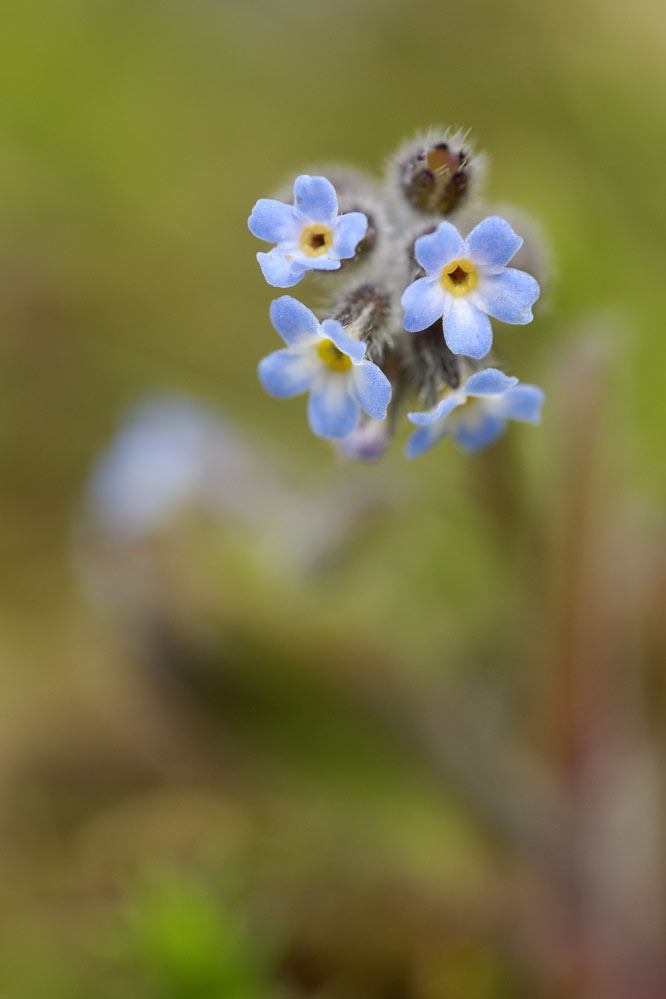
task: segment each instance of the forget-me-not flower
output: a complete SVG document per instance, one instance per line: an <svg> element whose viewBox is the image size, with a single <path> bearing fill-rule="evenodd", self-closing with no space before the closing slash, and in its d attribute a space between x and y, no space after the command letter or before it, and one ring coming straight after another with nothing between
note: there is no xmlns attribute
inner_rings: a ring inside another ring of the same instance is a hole
<svg viewBox="0 0 666 999"><path fill-rule="evenodd" d="M407 441L406 457L416 457L428 450L448 433L465 452L476 452L495 442L503 432L509 418L535 424L540 422L544 392L537 386L519 383L517 378L508 376L493 367L472 374L461 387L448 393L431 411L408 413L409 420L418 426Z"/></svg>
<svg viewBox="0 0 666 999"><path fill-rule="evenodd" d="M325 177L302 175L295 180L293 205L270 199L261 199L256 203L248 220L248 228L257 237L278 244L269 252L256 254L265 280L274 287L285 288L296 285L308 270L337 270L342 259L354 258L358 244L367 232L368 218L361 211L338 215L337 195L333 186Z"/></svg>
<svg viewBox="0 0 666 999"><path fill-rule="evenodd" d="M416 240L414 250L417 261L426 272L426 276L415 280L406 290L401 299L404 309L403 326L409 333L426 329L442 316L444 337L450 351L477 359L484 357L492 346L492 329L489 316L514 324L525 324L533 320L531 309L540 292L538 282L526 272L506 266L523 242L505 219L494 215L477 224L465 241L451 223L443 221L433 233L422 236Z"/></svg>
<svg viewBox="0 0 666 999"><path fill-rule="evenodd" d="M286 295L272 301L270 311L271 321L287 346L263 358L258 365L259 378L265 390L276 397L290 397L309 391L308 418L311 429L317 436L327 438L344 438L356 428L361 409L375 419L384 420L391 395L391 384L379 367L365 358L366 344L348 336L337 320L327 319L320 323L309 309L293 297Z"/></svg>
<svg viewBox="0 0 666 999"><path fill-rule="evenodd" d="M388 420L378 420L362 415L360 420L351 434L337 442L337 450L339 454L346 458L369 462L378 460L385 452L389 444L392 435Z"/></svg>
<svg viewBox="0 0 666 999"><path fill-rule="evenodd" d="M151 532L160 530L182 509L191 505L224 509L227 514L245 515L257 490L257 480L264 467L258 462L252 469L252 458L247 447L215 412L187 397L165 396L148 400L135 408L117 434L112 444L98 460L87 488L87 503L93 520L105 533L128 540L137 540ZM266 482L259 479L259 485L266 491Z"/></svg>

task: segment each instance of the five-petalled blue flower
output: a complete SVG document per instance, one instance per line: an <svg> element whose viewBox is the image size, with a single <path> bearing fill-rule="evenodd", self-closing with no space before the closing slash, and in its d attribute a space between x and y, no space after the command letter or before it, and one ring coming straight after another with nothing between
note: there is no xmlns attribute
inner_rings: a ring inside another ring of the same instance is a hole
<svg viewBox="0 0 666 999"><path fill-rule="evenodd" d="M465 241L451 223L443 220L434 232L416 239L414 250L417 261L426 272L426 276L415 280L406 290L401 299L404 309L403 326L409 333L426 329L442 316L444 337L451 352L478 359L486 356L492 344L492 329L489 316L513 324L526 324L533 318L531 308L541 292L537 281L526 272L506 266L523 242L505 219L494 215L477 224Z"/></svg>
<svg viewBox="0 0 666 999"><path fill-rule="evenodd" d="M249 230L257 237L278 244L269 252L256 254L265 280L274 287L285 288L296 285L308 270L337 270L342 259L354 258L358 244L366 234L368 223L367 217L361 211L338 215L337 195L333 186L325 177L302 175L295 180L293 205L270 199L260 199L256 204L248 221Z"/></svg>
<svg viewBox="0 0 666 999"><path fill-rule="evenodd" d="M286 295L272 301L270 311L271 321L287 346L263 358L258 365L259 378L265 390L276 397L290 397L309 391L308 418L312 430L317 436L327 438L344 438L355 430L361 410L377 420L384 420L391 395L391 383L377 366L365 358L366 344L348 337L339 321L327 319L320 323L309 309L291 296Z"/></svg>
<svg viewBox="0 0 666 999"><path fill-rule="evenodd" d="M436 444L443 436L450 434L464 451L476 452L493 443L502 434L509 418L535 424L540 422L544 392L537 386L519 383L517 378L508 376L493 367L472 374L461 387L448 393L431 411L408 413L408 419L419 427L409 438L405 452L407 457L419 456Z"/></svg>

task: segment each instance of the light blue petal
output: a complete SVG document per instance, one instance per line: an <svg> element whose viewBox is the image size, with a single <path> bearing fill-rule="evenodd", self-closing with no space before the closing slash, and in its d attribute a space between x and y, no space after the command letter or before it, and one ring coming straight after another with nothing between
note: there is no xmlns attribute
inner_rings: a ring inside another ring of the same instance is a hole
<svg viewBox="0 0 666 999"><path fill-rule="evenodd" d="M292 296L285 295L272 301L270 307L270 318L273 325L276 330L288 345L301 344L319 337L320 325L312 311Z"/></svg>
<svg viewBox="0 0 666 999"><path fill-rule="evenodd" d="M333 245L332 250L341 259L353 258L358 244L365 236L368 225L368 220L365 214L358 212L351 212L339 217L335 225Z"/></svg>
<svg viewBox="0 0 666 999"><path fill-rule="evenodd" d="M431 410L423 412L412 412L408 413L408 419L413 423L420 426L427 426L444 419L456 408L465 402L465 395L456 393L447 396L443 399Z"/></svg>
<svg viewBox="0 0 666 999"><path fill-rule="evenodd" d="M294 183L294 205L301 216L315 222L331 223L338 213L338 207L336 193L334 187L326 178L318 176L300 175Z"/></svg>
<svg viewBox="0 0 666 999"><path fill-rule="evenodd" d="M478 285L473 293L474 301L483 311L496 318L508 323L522 325L530 322L533 318L531 308L540 293L538 282L526 272L512 268L507 268L497 275L480 275Z"/></svg>
<svg viewBox="0 0 666 999"><path fill-rule="evenodd" d="M443 323L444 336L449 349L456 354L462 354L477 359L484 357L492 347L492 328L488 317L471 303L467 296L458 298L449 297Z"/></svg>
<svg viewBox="0 0 666 999"><path fill-rule="evenodd" d="M409 332L416 332L427 328L442 315L445 304L445 293L438 280L430 278L420 278L408 286L402 296L401 303L405 311L402 323L405 330Z"/></svg>
<svg viewBox="0 0 666 999"><path fill-rule="evenodd" d="M87 499L96 522L107 530L132 539L161 527L182 504L202 499L204 468L212 453L216 453L226 430L207 409L185 398L165 396L156 398L138 406L115 438L110 448L97 463L87 489ZM235 442L226 441L232 452Z"/></svg>
<svg viewBox="0 0 666 999"><path fill-rule="evenodd" d="M263 387L269 394L281 398L286 398L300 394L309 388L315 375L319 369L318 359L314 350L304 350L282 349L268 355L261 360L258 366L258 376Z"/></svg>
<svg viewBox="0 0 666 999"><path fill-rule="evenodd" d="M288 260L280 249L275 248L268 253L257 253L257 258L264 277L268 284L274 287L285 288L290 287L298 283L305 273L305 269L299 261Z"/></svg>
<svg viewBox="0 0 666 999"><path fill-rule="evenodd" d="M495 368L489 368L475 373L468 378L464 386L465 391L468 396L479 396L492 395L505 392L518 384L518 378L507 375Z"/></svg>
<svg viewBox="0 0 666 999"><path fill-rule="evenodd" d="M336 347L352 359L356 365L364 358L366 350L366 343L353 339L346 334L340 322L336 320L326 319L321 323L321 328L327 338L333 341Z"/></svg>
<svg viewBox="0 0 666 999"><path fill-rule="evenodd" d="M415 243L415 255L419 264L429 273L441 270L445 265L458 258L464 257L465 244L457 230L450 222L442 221L434 233L424 235L418 238Z"/></svg>
<svg viewBox="0 0 666 999"><path fill-rule="evenodd" d="M466 249L468 258L474 263L498 271L506 265L523 243L523 239L516 234L508 222L499 216L491 216L482 221L471 231L466 240Z"/></svg>
<svg viewBox="0 0 666 999"><path fill-rule="evenodd" d="M545 397L543 390L534 385L522 384L505 392L500 401L500 413L507 418L537 424L541 421L541 408Z"/></svg>
<svg viewBox="0 0 666 999"><path fill-rule="evenodd" d="M350 393L350 380L347 375L340 373L331 373L317 379L311 389L308 405L308 417L311 428L315 435L326 438L344 438L353 431L359 418L359 405Z"/></svg>
<svg viewBox="0 0 666 999"><path fill-rule="evenodd" d="M420 427L410 435L405 448L405 457L410 458L417 457L424 453L431 448L448 433L448 424L443 420L434 424Z"/></svg>
<svg viewBox="0 0 666 999"><path fill-rule="evenodd" d="M370 416L377 420L385 419L389 402L391 398L391 383L378 366L369 361L365 360L353 368L351 384L354 395L361 408Z"/></svg>
<svg viewBox="0 0 666 999"><path fill-rule="evenodd" d="M502 435L506 425L505 420L498 415L484 411L479 408L475 414L475 419L459 423L452 429L452 434L457 444L466 452L473 453L481 450L493 443Z"/></svg>
<svg viewBox="0 0 666 999"><path fill-rule="evenodd" d="M284 240L296 239L299 225L292 206L270 199L260 199L256 203L248 220L248 227L253 234L259 238L277 243Z"/></svg>
<svg viewBox="0 0 666 999"><path fill-rule="evenodd" d="M307 270L315 270L328 271L340 269L340 262L337 256L332 256L330 252L317 257L308 257L305 255L299 255L298 260L300 266Z"/></svg>

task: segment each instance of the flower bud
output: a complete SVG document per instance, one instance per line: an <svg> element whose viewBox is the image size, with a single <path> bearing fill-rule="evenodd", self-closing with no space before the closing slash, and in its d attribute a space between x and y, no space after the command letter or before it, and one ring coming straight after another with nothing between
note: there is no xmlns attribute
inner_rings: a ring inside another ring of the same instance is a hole
<svg viewBox="0 0 666 999"><path fill-rule="evenodd" d="M349 271L359 263L364 262L371 257L375 258L387 241L389 226L385 205L374 181L359 171L338 167L330 167L329 172L337 192L341 212L362 212L368 218L368 227L365 235L358 245L355 257L343 263L343 270Z"/></svg>
<svg viewBox="0 0 666 999"><path fill-rule="evenodd" d="M336 443L335 448L341 456L350 459L371 462L381 458L389 444L393 435L391 420L379 421L363 415L354 431L349 435Z"/></svg>
<svg viewBox="0 0 666 999"><path fill-rule="evenodd" d="M368 282L350 285L340 296L333 309L330 317L340 322L349 335L368 344L366 357L376 363L382 358L386 348L390 341L389 322L391 311L391 296L388 290L378 284Z"/></svg>
<svg viewBox="0 0 666 999"><path fill-rule="evenodd" d="M445 385L455 390L459 385L461 377L460 364L461 358L451 352L443 338L441 321L438 320L425 330L411 334L405 343L406 364L413 387L426 406L433 406Z"/></svg>
<svg viewBox="0 0 666 999"><path fill-rule="evenodd" d="M395 157L392 179L401 197L414 210L439 216L447 216L459 208L469 199L470 193L478 188L483 165L482 159L474 155L461 133L438 132L429 134L403 147Z"/></svg>

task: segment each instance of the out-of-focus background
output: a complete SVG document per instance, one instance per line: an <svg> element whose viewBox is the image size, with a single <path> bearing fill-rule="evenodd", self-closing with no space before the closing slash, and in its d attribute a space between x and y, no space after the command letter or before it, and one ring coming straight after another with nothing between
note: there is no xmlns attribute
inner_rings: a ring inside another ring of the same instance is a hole
<svg viewBox="0 0 666 999"><path fill-rule="evenodd" d="M23 0L4 11L0 47L2 150L0 157L0 626L0 994L3 999L299 999L651 998L665 995L666 739L664 356L666 14L660 0L476 0L469 2L174 0ZM399 442L380 464L346 466L306 429L303 400L271 401L257 387L256 361L277 345L246 219L253 202L312 164L343 160L375 173L403 138L432 123L463 125L491 156L487 197L529 213L545 233L554 266L545 306L530 327L503 327L499 349L509 369L547 389L542 428L516 426L487 454L465 458L445 441L420 461L405 463Z"/></svg>

